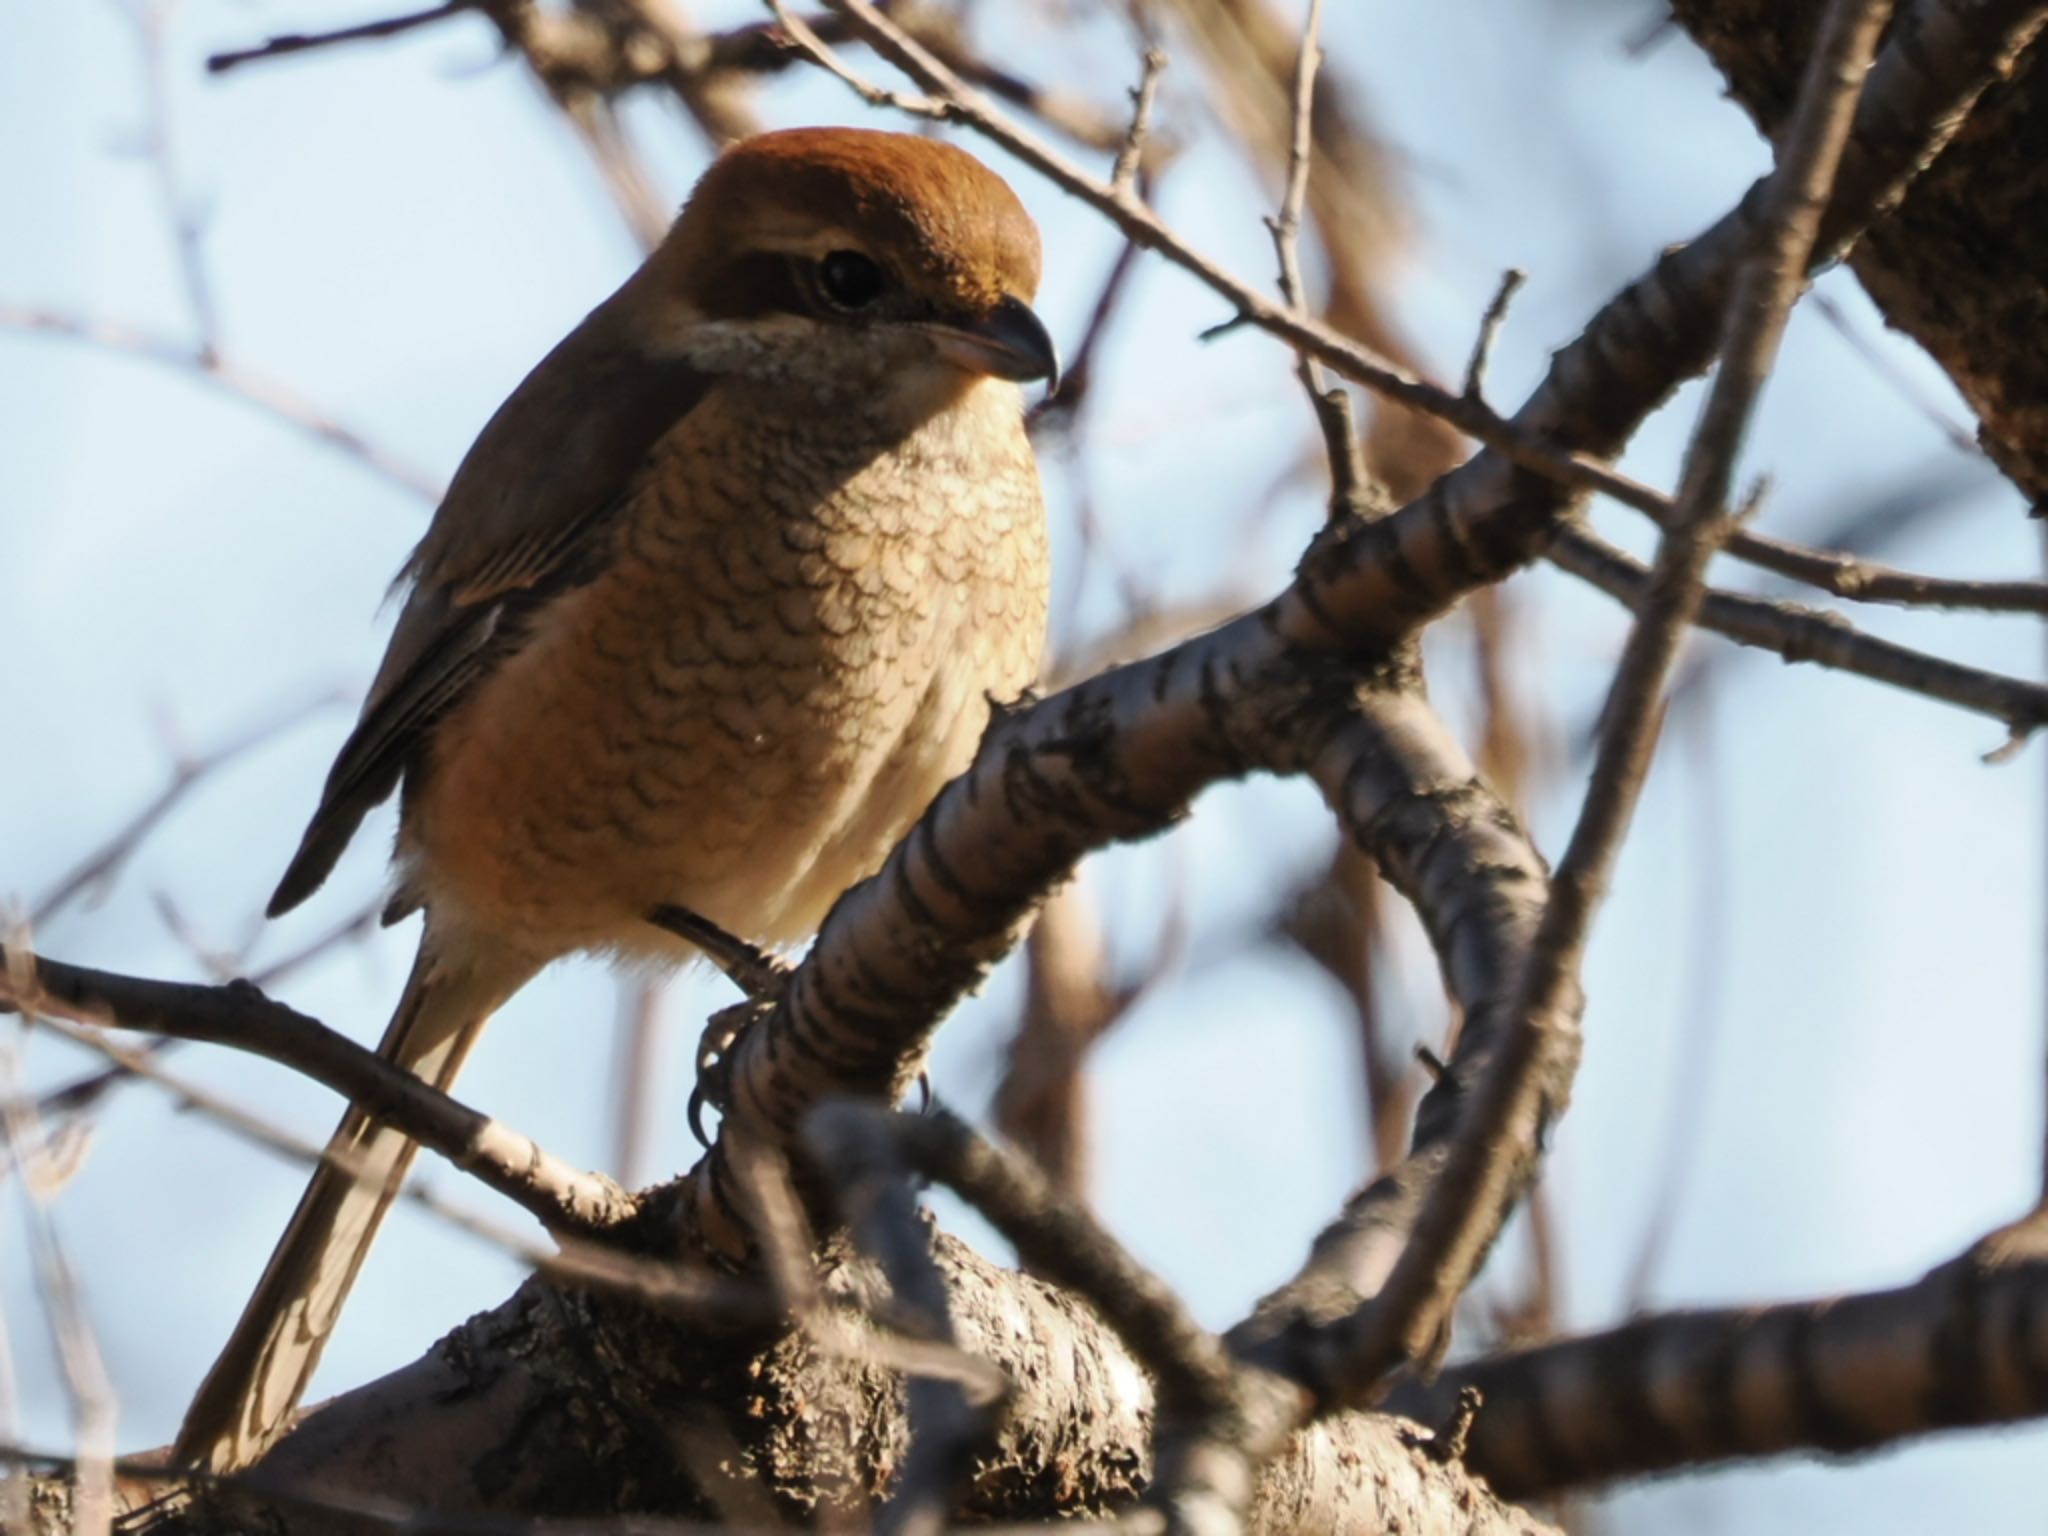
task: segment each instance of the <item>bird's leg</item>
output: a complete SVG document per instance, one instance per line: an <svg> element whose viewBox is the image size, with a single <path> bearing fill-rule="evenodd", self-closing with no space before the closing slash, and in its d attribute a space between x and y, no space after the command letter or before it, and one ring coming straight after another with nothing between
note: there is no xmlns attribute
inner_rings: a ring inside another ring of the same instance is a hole
<svg viewBox="0 0 2048 1536"><path fill-rule="evenodd" d="M696 947L715 963L753 1003L773 998L792 968L784 961L690 909L674 905L660 905L648 912L647 921Z"/></svg>
<svg viewBox="0 0 2048 1536"><path fill-rule="evenodd" d="M700 1038L695 1059L696 1075L687 1110L689 1127L701 1145L710 1146L701 1115L707 1103L723 1113L729 1100L729 1074L733 1054L748 1027L771 1008L791 969L787 963L687 908L663 904L648 913L649 922L690 943L712 960L746 995L744 1001L712 1013Z"/></svg>

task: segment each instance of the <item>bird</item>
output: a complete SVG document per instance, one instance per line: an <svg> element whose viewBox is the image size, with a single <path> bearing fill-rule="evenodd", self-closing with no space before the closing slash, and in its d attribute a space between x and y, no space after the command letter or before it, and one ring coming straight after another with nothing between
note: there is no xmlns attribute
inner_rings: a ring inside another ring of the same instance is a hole
<svg viewBox="0 0 2048 1536"><path fill-rule="evenodd" d="M483 427L396 583L406 595L380 668L267 911L284 914L321 886L370 809L399 794L390 922L423 911L419 951L379 1052L446 1091L493 1013L544 967L573 952L673 964L692 952L648 914L680 907L753 944L788 947L815 932L833 900L878 866L946 782L967 767L994 709L1035 682L1047 627L1047 524L1019 386L1059 378L1057 349L1033 308L1043 259L1038 228L1009 184L966 150L934 138L851 128L794 128L741 139L714 159L649 258L534 367ZM350 1108L224 1348L190 1404L172 1453L180 1464L221 1474L257 1460L287 1429L416 1145Z"/></svg>

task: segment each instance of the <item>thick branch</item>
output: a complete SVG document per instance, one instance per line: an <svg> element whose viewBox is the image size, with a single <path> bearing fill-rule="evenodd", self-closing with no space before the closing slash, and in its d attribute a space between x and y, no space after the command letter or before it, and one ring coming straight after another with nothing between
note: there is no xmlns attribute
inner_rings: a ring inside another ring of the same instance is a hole
<svg viewBox="0 0 2048 1536"><path fill-rule="evenodd" d="M308 1489L428 1516L464 1516L489 1530L496 1519L668 1515L706 1519L749 1493L791 1525L862 1515L886 1496L906 1450L905 1406L897 1379L871 1364L814 1349L799 1333L765 1340L668 1325L618 1301L531 1281L498 1309L470 1320L419 1362L315 1410L256 1469L271 1487ZM942 1234L933 1244L959 1344L1000 1370L1016 1387L993 1446L977 1463L958 1517L1019 1522L1105 1517L1132 1501L1149 1478L1152 1400L1144 1373L1089 1310L1068 1295L994 1266ZM1262 1477L1248 1530L1258 1536L1321 1530L1433 1530L1472 1536L1551 1536L1551 1528L1499 1502L1457 1468L1429 1456L1426 1436L1398 1421L1349 1414L1300 1436ZM883 1297L875 1270L839 1255L822 1282L827 1299L866 1312ZM262 1519L261 1502L239 1502L185 1533L212 1536ZM284 1503L294 1536L325 1536L341 1526Z"/></svg>
<svg viewBox="0 0 2048 1536"><path fill-rule="evenodd" d="M1309 770L1347 831L1417 911L1439 960L1446 989L1464 1021L1447 1068L1418 1106L1411 1149L1406 1159L1352 1198L1337 1219L1319 1236L1301 1273L1233 1332L1232 1343L1255 1360L1303 1382L1316 1379L1311 1330L1352 1313L1361 1299L1378 1293L1396 1264L1452 1146L1470 1133L1474 1095L1510 1034L1520 974L1543 911L1548 871L1511 813L1483 781L1442 721L1423 699L1407 691L1361 691ZM1552 1112L1566 1096L1576 1060L1559 1056L1544 1086L1546 1108Z"/></svg>
<svg viewBox="0 0 2048 1536"><path fill-rule="evenodd" d="M1970 132L1916 186L1898 210L1852 255L1851 266L1890 324L1917 340L1945 370L1980 419L1982 445L2038 509L2048 502L2048 357L2038 340L2048 329L2048 291L2040 280L2048 265L2048 220L2039 215L2048 186L2048 56L2037 50L1984 97ZM1672 12L1722 69L1737 101L1774 137L1780 132L1818 0L1676 0ZM2030 6L2037 24L2045 8Z"/></svg>
<svg viewBox="0 0 2048 1536"><path fill-rule="evenodd" d="M2038 1214L1898 1290L1797 1303L1647 1316L1612 1330L1452 1368L1426 1389L1404 1385L1389 1406L1429 1421L1448 1410L1462 1388L1477 1385L1486 1399L1471 1434L1468 1464L1505 1496L1521 1498L1678 1467L1801 1451L1846 1455L1946 1429L2014 1422L2048 1414L2048 1222Z"/></svg>

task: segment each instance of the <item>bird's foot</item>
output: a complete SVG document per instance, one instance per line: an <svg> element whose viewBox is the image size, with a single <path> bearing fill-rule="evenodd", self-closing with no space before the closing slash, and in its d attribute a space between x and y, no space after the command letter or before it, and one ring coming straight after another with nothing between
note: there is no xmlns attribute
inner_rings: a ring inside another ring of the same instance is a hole
<svg viewBox="0 0 2048 1536"><path fill-rule="evenodd" d="M712 1013L700 1038L695 1058L696 1076L687 1109L689 1127L700 1144L707 1148L712 1144L703 1124L703 1111L707 1105L724 1115L730 1102L731 1067L738 1047L748 1029L772 1009L774 1002L750 999Z"/></svg>

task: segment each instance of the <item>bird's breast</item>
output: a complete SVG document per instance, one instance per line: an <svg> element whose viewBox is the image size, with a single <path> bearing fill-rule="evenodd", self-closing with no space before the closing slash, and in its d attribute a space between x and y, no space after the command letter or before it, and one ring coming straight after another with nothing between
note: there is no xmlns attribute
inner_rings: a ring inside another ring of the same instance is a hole
<svg viewBox="0 0 2048 1536"><path fill-rule="evenodd" d="M660 444L614 529L611 556L596 579L545 608L523 645L442 728L408 836L416 846L415 876L433 899L458 901L484 921L523 926L537 949L633 944L649 906L677 901L755 939L782 940L810 930L839 891L871 870L945 780L966 764L987 717L987 695L1014 696L1035 676L1045 623L1045 534L1036 476L1015 417L976 453L973 432L954 422L884 445L806 424L738 420L706 403Z"/></svg>

